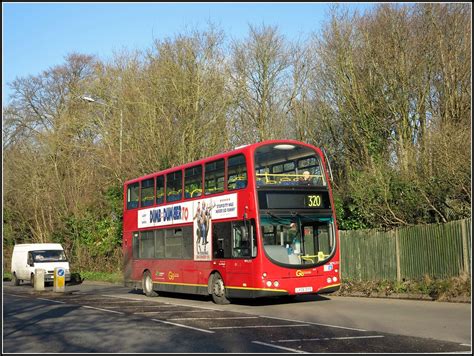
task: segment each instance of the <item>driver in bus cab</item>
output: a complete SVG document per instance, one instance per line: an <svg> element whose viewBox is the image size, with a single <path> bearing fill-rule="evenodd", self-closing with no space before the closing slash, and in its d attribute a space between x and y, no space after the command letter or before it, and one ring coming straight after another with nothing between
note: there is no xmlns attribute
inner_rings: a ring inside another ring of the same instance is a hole
<svg viewBox="0 0 474 356"><path fill-rule="evenodd" d="M301 240L300 235L298 231L297 226L295 222L290 223L290 228L288 231L288 236L289 240L291 243L291 247L294 253L297 254L301 253Z"/></svg>

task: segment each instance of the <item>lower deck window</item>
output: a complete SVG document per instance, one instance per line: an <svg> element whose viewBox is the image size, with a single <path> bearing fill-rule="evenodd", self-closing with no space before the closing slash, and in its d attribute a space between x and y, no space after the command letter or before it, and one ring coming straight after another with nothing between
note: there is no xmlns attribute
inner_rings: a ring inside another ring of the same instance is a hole
<svg viewBox="0 0 474 356"><path fill-rule="evenodd" d="M133 236L133 255L135 259L162 259L166 258L175 259L193 259L192 231L192 227L179 227L177 228L161 229L151 230L139 232L135 232Z"/></svg>
<svg viewBox="0 0 474 356"><path fill-rule="evenodd" d="M233 222L213 223L213 258L248 258L255 257L257 253L257 249L255 225L254 221L237 221Z"/></svg>

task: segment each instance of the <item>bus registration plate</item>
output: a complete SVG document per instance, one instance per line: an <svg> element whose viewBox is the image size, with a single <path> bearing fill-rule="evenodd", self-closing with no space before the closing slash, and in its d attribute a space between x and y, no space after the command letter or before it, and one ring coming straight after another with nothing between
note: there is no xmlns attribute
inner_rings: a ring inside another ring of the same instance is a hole
<svg viewBox="0 0 474 356"><path fill-rule="evenodd" d="M295 293L299 293L312 292L313 290L314 289L310 286L308 287L299 287L295 288Z"/></svg>

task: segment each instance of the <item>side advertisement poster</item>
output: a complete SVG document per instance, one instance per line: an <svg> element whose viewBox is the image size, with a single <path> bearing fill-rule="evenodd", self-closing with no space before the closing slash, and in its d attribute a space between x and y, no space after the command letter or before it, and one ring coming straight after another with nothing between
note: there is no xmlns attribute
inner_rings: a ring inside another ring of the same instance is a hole
<svg viewBox="0 0 474 356"><path fill-rule="evenodd" d="M210 261L212 258L212 221L215 220L237 217L237 193L227 194L227 195L184 202L145 209L138 211L138 228L158 227L189 223L193 222L193 230L194 260L199 261Z"/></svg>

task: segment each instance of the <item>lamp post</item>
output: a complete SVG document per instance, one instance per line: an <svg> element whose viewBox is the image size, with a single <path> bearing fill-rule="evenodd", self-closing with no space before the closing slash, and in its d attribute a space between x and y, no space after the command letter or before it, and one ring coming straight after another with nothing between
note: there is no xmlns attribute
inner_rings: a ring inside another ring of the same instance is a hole
<svg viewBox="0 0 474 356"><path fill-rule="evenodd" d="M114 106L110 105L106 103L102 100L101 99L99 100L87 95L84 95L80 98L88 102L93 103L94 103L112 108L120 111L120 123L119 144L119 162L121 166L122 164L122 146L123 126L123 110Z"/></svg>

